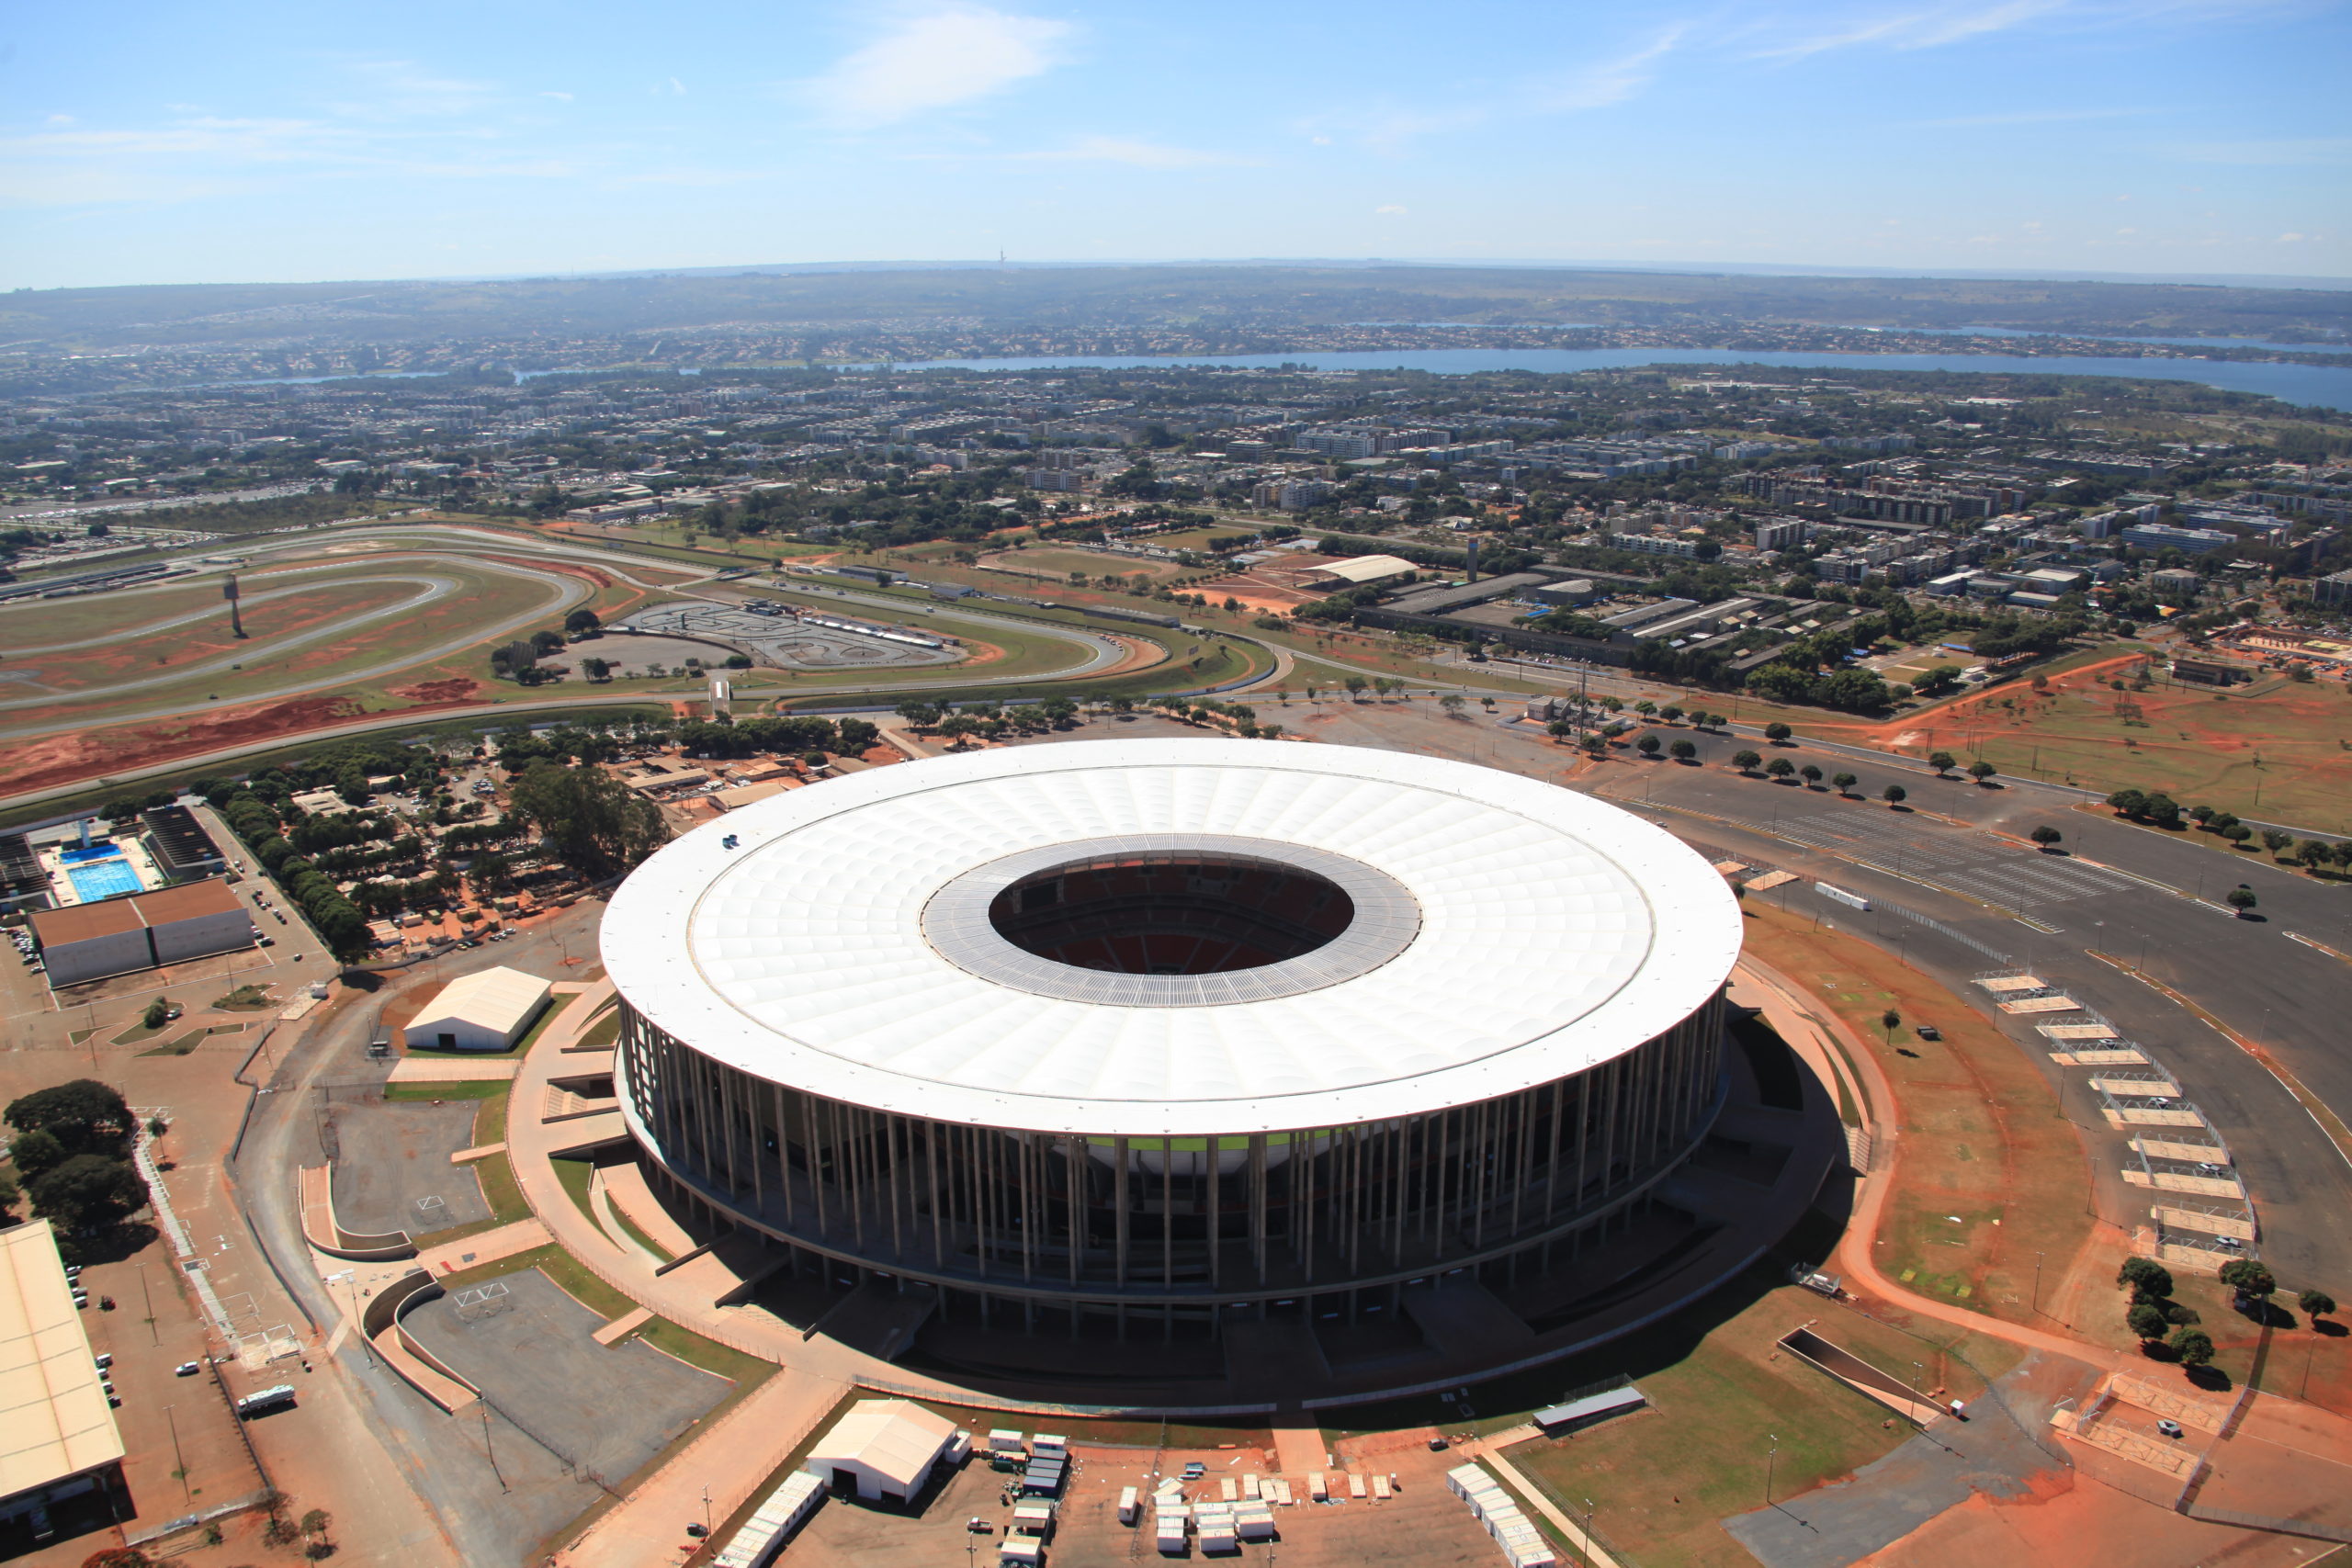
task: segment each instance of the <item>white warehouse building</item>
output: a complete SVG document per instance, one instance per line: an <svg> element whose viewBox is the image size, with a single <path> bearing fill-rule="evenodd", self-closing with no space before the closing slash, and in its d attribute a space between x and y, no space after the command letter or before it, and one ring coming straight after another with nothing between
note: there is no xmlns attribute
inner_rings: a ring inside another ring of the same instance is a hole
<svg viewBox="0 0 2352 1568"><path fill-rule="evenodd" d="M549 981L500 965L450 981L405 1027L410 1046L466 1051L496 1052L509 1049L521 1040L548 1002L552 989Z"/></svg>

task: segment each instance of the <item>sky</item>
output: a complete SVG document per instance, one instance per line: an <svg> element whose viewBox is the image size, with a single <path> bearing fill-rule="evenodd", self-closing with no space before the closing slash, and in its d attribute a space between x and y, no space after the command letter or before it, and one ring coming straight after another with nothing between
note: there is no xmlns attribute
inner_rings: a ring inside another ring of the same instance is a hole
<svg viewBox="0 0 2352 1568"><path fill-rule="evenodd" d="M999 4L546 0L129 3L16 6L0 37L0 288L431 277L885 259L1062 261L1282 257L1721 263L1984 271L2352 276L2352 4L2322 0L1654 0L1643 6L1515 0Z"/></svg>

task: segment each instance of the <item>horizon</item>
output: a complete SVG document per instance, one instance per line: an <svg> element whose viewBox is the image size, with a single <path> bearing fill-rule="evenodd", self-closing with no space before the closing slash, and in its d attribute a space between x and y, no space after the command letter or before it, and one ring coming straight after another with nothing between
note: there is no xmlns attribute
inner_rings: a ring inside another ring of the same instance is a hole
<svg viewBox="0 0 2352 1568"><path fill-rule="evenodd" d="M422 6L391 45L366 19L242 0L200 17L148 4L96 31L82 12L29 14L6 65L17 107L5 119L0 288L487 279L859 263L741 263L742 255L900 256L925 267L1002 253L1037 265L1182 265L1123 259L1229 252L1240 265L1404 254L1414 264L2084 279L2291 278L2352 286L2346 180L2352 147L2335 93L2352 21L2332 0L2017 0L1978 11L1905 12L1858 2L1792 11L1756 1L1629 18L1591 5L1541 9L1493 0L1433 27L1399 8L1193 9L1179 16L926 0L884 8L718 6L652 39L616 43L628 15L591 4L551 30L534 14Z"/></svg>

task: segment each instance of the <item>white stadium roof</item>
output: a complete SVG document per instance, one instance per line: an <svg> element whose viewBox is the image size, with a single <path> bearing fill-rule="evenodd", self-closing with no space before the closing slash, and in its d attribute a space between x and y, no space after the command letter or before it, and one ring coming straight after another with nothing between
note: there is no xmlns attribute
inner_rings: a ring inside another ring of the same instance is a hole
<svg viewBox="0 0 2352 1568"><path fill-rule="evenodd" d="M1735 897L1705 860L1657 828L1589 796L1493 769L1401 753L1330 746L1205 739L1082 742L1001 749L876 769L758 803L687 835L653 856L616 890L603 926L603 958L623 993L652 1023L711 1058L819 1095L901 1114L1036 1131L1150 1137L1295 1130L1372 1121L1482 1100L1584 1070L1670 1030L1711 998L1738 956L1742 928ZM1360 864L1418 905L1418 929L1367 947L1369 967L1317 976L1261 999L1107 1000L1042 993L1011 975L1041 963L1001 940L1002 974L954 962L926 935L925 911L948 886L998 863L1034 867L1049 847L1170 835L1253 840L1269 859L1295 845Z"/></svg>

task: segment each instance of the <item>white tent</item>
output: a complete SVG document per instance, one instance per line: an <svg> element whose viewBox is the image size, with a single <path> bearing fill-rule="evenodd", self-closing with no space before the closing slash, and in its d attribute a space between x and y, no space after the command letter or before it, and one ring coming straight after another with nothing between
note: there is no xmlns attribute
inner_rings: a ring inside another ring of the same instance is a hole
<svg viewBox="0 0 2352 1568"><path fill-rule="evenodd" d="M549 999L549 981L500 965L450 981L405 1027L410 1046L489 1052L507 1050L519 1041Z"/></svg>
<svg viewBox="0 0 2352 1568"><path fill-rule="evenodd" d="M956 1428L951 1421L906 1400L874 1399L858 1401L815 1445L803 1467L835 1487L864 1499L904 1504L918 1495L936 1462L954 1442Z"/></svg>

